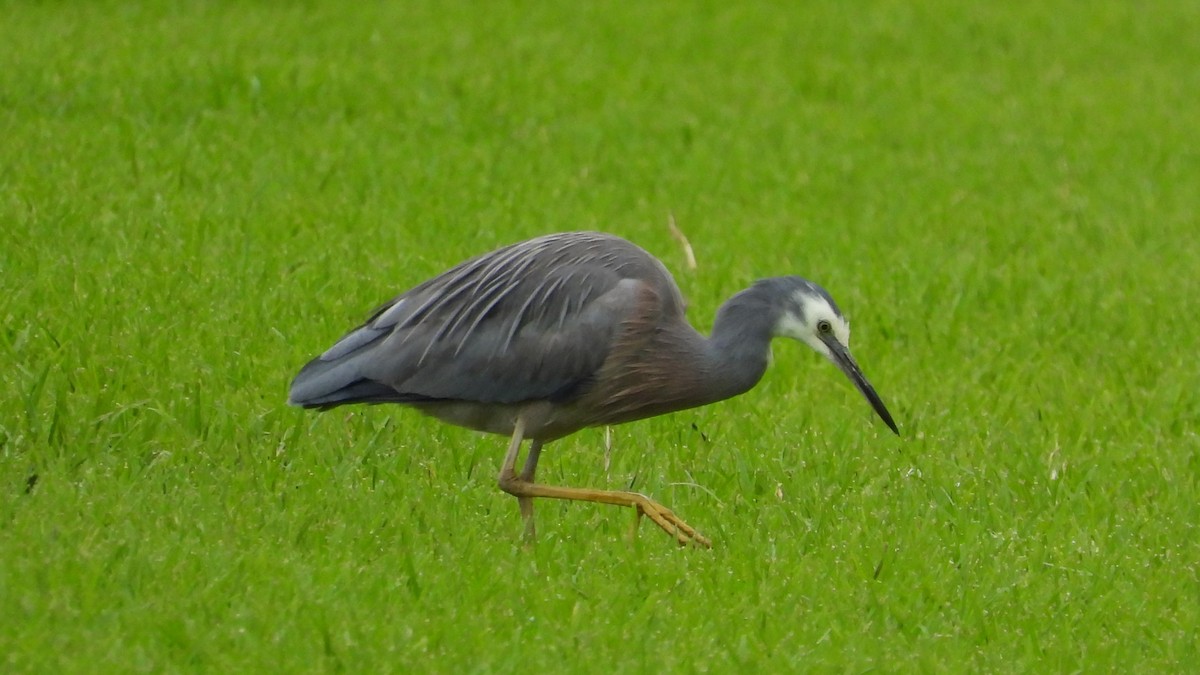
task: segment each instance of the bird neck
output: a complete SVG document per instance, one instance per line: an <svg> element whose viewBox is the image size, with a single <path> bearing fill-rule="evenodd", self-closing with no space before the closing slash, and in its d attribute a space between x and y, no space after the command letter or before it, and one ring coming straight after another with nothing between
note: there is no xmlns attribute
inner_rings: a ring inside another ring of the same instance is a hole
<svg viewBox="0 0 1200 675"><path fill-rule="evenodd" d="M780 311L760 287L754 286L735 295L724 303L718 311L706 353L706 367L714 386L713 391L721 394L721 399L741 394L755 386L765 373L770 353L770 343Z"/></svg>

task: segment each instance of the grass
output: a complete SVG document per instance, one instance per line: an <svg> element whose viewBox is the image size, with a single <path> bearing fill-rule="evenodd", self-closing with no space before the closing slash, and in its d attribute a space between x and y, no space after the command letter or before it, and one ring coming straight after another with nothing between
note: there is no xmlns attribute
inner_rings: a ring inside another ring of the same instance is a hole
<svg viewBox="0 0 1200 675"><path fill-rule="evenodd" d="M1200 74L1200 12L1194 2L904 3L883 0L853 4L575 3L7 3L0 27L0 279L0 663L6 672L207 671L487 672L976 671L1183 671L1200 659L1200 410L1195 353L1199 340ZM903 427L895 440L837 372L800 347L778 344L774 366L757 390L722 404L617 428L609 465L602 431L586 431L549 447L540 477L567 485L640 489L664 501L716 542L712 552L678 549L650 526L630 541L631 512L589 505L541 503L537 549L522 550L516 504L493 485L505 440L446 427L407 411L373 407L315 415L284 406L290 376L380 301L470 255L549 230L603 228L638 241L673 268L703 328L724 298L759 276L799 272L827 286L854 321L856 354ZM701 265L689 272L665 225L669 213L691 237Z"/></svg>

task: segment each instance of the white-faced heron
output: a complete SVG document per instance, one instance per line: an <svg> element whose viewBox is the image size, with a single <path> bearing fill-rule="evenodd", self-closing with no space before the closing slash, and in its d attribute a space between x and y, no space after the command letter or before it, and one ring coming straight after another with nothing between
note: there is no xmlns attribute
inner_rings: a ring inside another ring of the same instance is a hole
<svg viewBox="0 0 1200 675"><path fill-rule="evenodd" d="M777 336L800 340L833 362L851 379L889 428L898 433L895 421L848 351L849 325L826 290L796 275L763 279L727 300L718 311L711 337L702 336L685 319L685 300L671 275L659 260L627 240L603 233L579 232L548 235L514 244L466 261L394 298L299 372L290 389L290 404L323 410L351 403L400 403L452 424L512 438L498 478L500 489L517 497L528 537L534 536L532 498L543 497L632 506L680 541L708 547L711 543L662 505L638 493L551 486L533 482L542 445L588 427L623 423L720 401L746 392L760 380L768 364L770 339ZM524 440L532 441L521 473L514 470Z"/></svg>

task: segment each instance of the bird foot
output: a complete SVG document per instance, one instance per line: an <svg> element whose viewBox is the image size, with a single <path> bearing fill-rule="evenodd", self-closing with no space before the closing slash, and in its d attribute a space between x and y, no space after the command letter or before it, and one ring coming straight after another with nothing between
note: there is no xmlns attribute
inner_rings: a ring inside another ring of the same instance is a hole
<svg viewBox="0 0 1200 675"><path fill-rule="evenodd" d="M635 508L639 519L643 515L649 517L657 526L675 538L680 545L692 544L704 548L711 548L711 542L677 516L669 509L644 495L632 492L574 488L537 484L514 475L510 471L502 470L498 483L502 490L517 497L526 523L526 542L533 541L533 498L548 498L593 502Z"/></svg>
<svg viewBox="0 0 1200 675"><path fill-rule="evenodd" d="M665 532L675 537L677 543L681 546L692 544L702 548L711 548L711 541L699 533L666 507L642 495L637 495L643 498L636 501L634 505L637 512L637 521L635 521L635 530L643 515L648 517Z"/></svg>

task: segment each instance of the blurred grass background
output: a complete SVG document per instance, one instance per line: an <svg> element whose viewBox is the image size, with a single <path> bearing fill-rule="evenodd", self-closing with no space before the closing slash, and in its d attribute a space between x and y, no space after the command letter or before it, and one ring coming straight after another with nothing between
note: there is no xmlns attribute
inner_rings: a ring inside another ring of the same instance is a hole
<svg viewBox="0 0 1200 675"><path fill-rule="evenodd" d="M8 672L169 671L517 671L635 672L761 670L1188 670L1196 660L1200 614L1197 366L1200 6L1187 2L911 3L442 3L6 2L0 29L0 348L8 365L0 375L0 651ZM587 505L541 504L538 549L522 551L516 504L493 485L505 443L388 408L308 414L283 405L290 376L381 301L468 256L539 233L598 228L636 240L672 267L703 330L724 298L760 276L800 273L827 286L853 321L855 351L905 433L894 440L836 371L802 348L782 344L760 388L732 402L617 428L609 464L601 431L584 432L548 448L539 478L567 485L640 489L664 501L717 543L713 552L679 550L651 527L629 542L630 512ZM690 272L665 225L670 213L692 240L700 267Z"/></svg>

